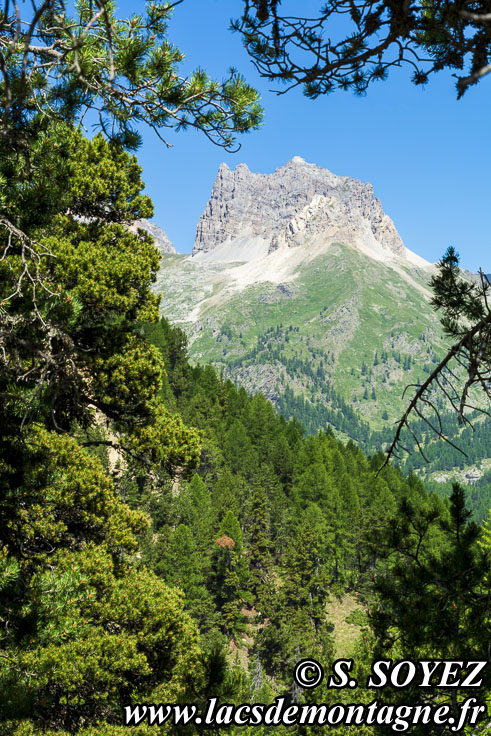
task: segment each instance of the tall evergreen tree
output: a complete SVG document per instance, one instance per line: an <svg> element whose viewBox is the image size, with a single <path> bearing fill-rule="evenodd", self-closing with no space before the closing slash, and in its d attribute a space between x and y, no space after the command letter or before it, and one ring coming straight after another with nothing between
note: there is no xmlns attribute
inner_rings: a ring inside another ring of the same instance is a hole
<svg viewBox="0 0 491 736"><path fill-rule="evenodd" d="M264 590L264 585L271 570L272 565L271 552L271 529L270 506L266 491L259 476L252 484L251 494L246 517L246 522L248 546L248 562L251 575L250 587L256 598L257 603L260 607Z"/></svg>
<svg viewBox="0 0 491 736"><path fill-rule="evenodd" d="M171 537L164 555L155 565L155 571L163 577L168 584L182 589L185 595L185 607L198 623L202 633L213 627L215 616L215 612L211 596L205 585L205 572L207 568L206 559L200 553L192 533L186 525L180 524Z"/></svg>
<svg viewBox="0 0 491 736"><path fill-rule="evenodd" d="M239 419L235 419L228 430L225 439L225 452L230 464L231 469L235 473L240 473L247 475L257 462L255 453L250 439L245 427Z"/></svg>
<svg viewBox="0 0 491 736"><path fill-rule="evenodd" d="M210 581L215 598L217 608L222 618L223 628L227 634L234 636L244 629L244 617L241 611L244 602L248 597L246 588L248 583L248 575L246 563L243 554L243 547L242 532L238 521L232 512L228 511L224 518L220 527L219 535L215 542L212 554Z"/></svg>
<svg viewBox="0 0 491 736"><path fill-rule="evenodd" d="M454 484L450 502L450 515L441 514L441 509L433 502L418 510L408 501L403 502L391 532L377 542L384 544L389 557L390 576L385 572L378 576L375 587L379 597L371 612L371 621L376 637L376 655L391 653L405 659L456 660L471 661L487 659L491 640L489 573L491 569L491 560L478 544L481 534L479 527L471 521L461 486ZM471 695L484 702L491 692L491 674L486 670L483 674L483 686L475 691L464 688L437 689L433 678L433 687L421 688L418 681L402 692L393 693L394 698L405 703L448 703L455 719L459 717L459 704ZM441 726L434 724L414 726L415 734L436 734L441 732Z"/></svg>

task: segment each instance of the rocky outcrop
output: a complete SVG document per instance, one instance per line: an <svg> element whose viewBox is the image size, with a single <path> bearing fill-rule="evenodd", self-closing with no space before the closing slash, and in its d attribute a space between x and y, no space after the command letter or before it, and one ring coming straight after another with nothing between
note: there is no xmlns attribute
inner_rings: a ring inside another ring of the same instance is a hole
<svg viewBox="0 0 491 736"><path fill-rule="evenodd" d="M228 376L239 385L244 387L247 392L252 394L261 393L273 403L279 399L277 387L281 366L270 364L256 364L236 369L226 370Z"/></svg>
<svg viewBox="0 0 491 736"><path fill-rule="evenodd" d="M386 251L404 257L405 248L392 220L384 213L379 199L374 197L372 186L351 178L338 176L316 165L308 163L296 156L283 167L268 175L251 172L245 164L239 164L233 172L225 163L220 166L210 199L198 224L193 255L209 252L221 244L241 237L260 238L268 242L270 252L282 246L291 247L308 244L309 237L325 234L331 240L337 239L349 242L357 238L373 240Z"/></svg>
<svg viewBox="0 0 491 736"><path fill-rule="evenodd" d="M169 238L163 229L146 219L141 219L134 222L131 228L135 230L139 228L144 230L154 236L154 241L156 246L162 254L175 254L177 251Z"/></svg>

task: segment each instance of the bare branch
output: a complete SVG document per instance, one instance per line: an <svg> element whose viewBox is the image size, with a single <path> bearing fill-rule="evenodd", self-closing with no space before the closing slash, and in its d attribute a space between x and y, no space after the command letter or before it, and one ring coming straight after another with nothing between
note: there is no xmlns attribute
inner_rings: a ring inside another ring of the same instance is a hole
<svg viewBox="0 0 491 736"><path fill-rule="evenodd" d="M491 327L491 313L488 313L485 318L469 329L467 333L462 337L460 341L452 346L446 355L415 393L401 419L397 425L395 435L393 440L387 451L385 460L380 470L387 465L400 443L401 433L404 428L409 429L408 420L413 411L420 413L417 409L419 402L423 400L426 392L433 384L437 383L441 386L440 378L444 370L447 366L460 352L464 346L469 345L469 341L476 335L480 333L483 329ZM437 431L438 436L452 444L449 439ZM462 403L459 408L459 412L464 409Z"/></svg>

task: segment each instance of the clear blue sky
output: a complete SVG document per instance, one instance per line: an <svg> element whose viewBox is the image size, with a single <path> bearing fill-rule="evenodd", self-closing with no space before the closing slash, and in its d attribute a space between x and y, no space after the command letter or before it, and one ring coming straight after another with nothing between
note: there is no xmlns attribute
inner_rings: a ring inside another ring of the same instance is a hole
<svg viewBox="0 0 491 736"><path fill-rule="evenodd" d="M432 262L439 259L449 244L459 250L463 267L491 272L491 137L488 130L491 117L491 74L457 102L453 78L447 72L435 77L424 89L413 87L405 70L393 70L388 81L373 86L364 98L341 92L311 102L298 89L280 97L271 91L273 85L259 78L242 47L239 36L228 31L229 19L239 14L242 3L238 0L185 0L175 10L168 37L185 55L182 72L201 65L213 76L223 78L232 64L261 92L266 119L261 130L240 137L241 151L228 155L194 130L168 137L175 146L167 150L151 131L144 132L144 144L137 155L143 167L143 177L155 206L154 221L163 227L180 252L191 251L197 222L208 199L219 164L225 160L231 168L244 161L251 170L269 174L297 154L335 173L371 182L386 212L392 217L406 245ZM140 4L123 0L118 4L123 13L138 11Z"/></svg>

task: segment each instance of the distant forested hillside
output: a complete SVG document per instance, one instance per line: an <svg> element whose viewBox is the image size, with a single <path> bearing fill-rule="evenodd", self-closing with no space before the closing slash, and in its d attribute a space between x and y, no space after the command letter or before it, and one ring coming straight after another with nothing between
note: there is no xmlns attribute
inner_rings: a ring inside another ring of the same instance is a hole
<svg viewBox="0 0 491 736"><path fill-rule="evenodd" d="M465 486L469 504L473 511L473 517L479 522L487 518L491 504L491 461L490 457L491 443L491 418L475 412L468 416L472 426L459 424L456 413L445 412L441 414L442 428L449 442L439 440L423 420L414 420L411 425L422 446L424 455L419 449L414 438L407 430L403 434L403 444L407 451L400 454L400 465L405 473L416 472L423 480L427 488L447 498L451 491L452 481L458 480ZM390 425L382 431L371 433L366 448L382 448L388 446L393 438L394 430Z"/></svg>

